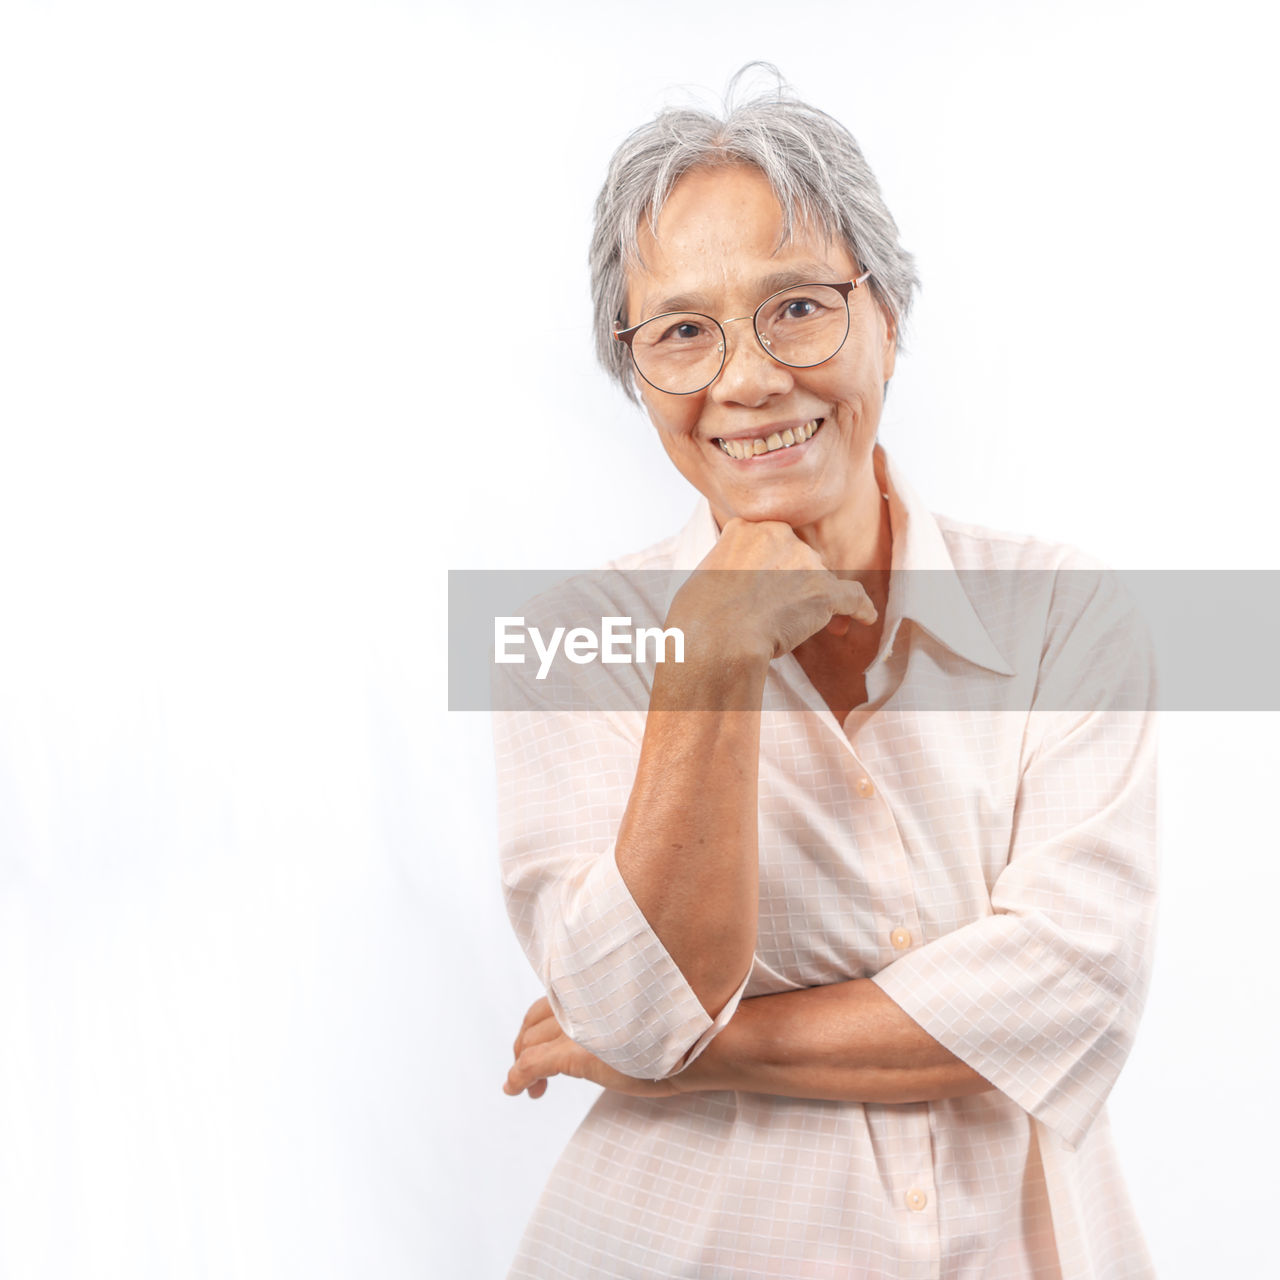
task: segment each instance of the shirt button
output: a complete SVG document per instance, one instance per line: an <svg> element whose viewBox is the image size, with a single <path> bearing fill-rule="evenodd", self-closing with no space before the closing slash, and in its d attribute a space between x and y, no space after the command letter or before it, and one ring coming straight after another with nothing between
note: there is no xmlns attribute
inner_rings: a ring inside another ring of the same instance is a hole
<svg viewBox="0 0 1280 1280"><path fill-rule="evenodd" d="M890 940L894 948L898 950L904 950L910 947L912 940L912 935L907 929L899 927L893 930L890 936Z"/></svg>
<svg viewBox="0 0 1280 1280"><path fill-rule="evenodd" d="M924 1191L917 1188L912 1188L906 1195L906 1203L909 1209L916 1211L921 1211L927 1206L927 1197Z"/></svg>
<svg viewBox="0 0 1280 1280"><path fill-rule="evenodd" d="M858 795L863 798L870 798L874 793L875 789L869 778L865 776L861 776L856 780L855 789Z"/></svg>

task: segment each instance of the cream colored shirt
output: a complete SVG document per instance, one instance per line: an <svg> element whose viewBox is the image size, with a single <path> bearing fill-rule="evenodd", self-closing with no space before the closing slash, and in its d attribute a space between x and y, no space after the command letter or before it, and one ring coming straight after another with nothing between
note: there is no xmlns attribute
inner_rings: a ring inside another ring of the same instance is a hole
<svg viewBox="0 0 1280 1280"><path fill-rule="evenodd" d="M1104 1103L1132 1045L1149 977L1155 905L1154 715L1098 708L1098 688L1151 692L1150 648L1120 595L1071 549L934 518L887 463L894 564L881 647L866 676L869 700L839 725L791 655L773 662L765 690L759 784L759 912L756 962L738 994L713 1022L635 904L615 865L612 843L634 778L649 690L638 669L619 675L614 691L632 705L579 714L542 708L496 715L502 871L511 920L567 1034L625 1074L656 1079L686 1066L732 1016L739 999L869 976L931 1035L996 1087L980 1095L894 1106L709 1091L650 1101L603 1091L553 1170L509 1274L529 1278L697 1277L1039 1280L1138 1279L1154 1274L1113 1149ZM617 568L691 570L712 547L718 531L704 501L684 531Z"/></svg>

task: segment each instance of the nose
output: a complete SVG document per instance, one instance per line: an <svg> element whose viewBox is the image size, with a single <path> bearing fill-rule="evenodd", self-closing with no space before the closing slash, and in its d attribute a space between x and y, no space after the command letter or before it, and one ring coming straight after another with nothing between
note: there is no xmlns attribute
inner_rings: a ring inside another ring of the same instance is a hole
<svg viewBox="0 0 1280 1280"><path fill-rule="evenodd" d="M735 403L756 406L791 388L793 381L791 370L770 355L755 331L752 316L745 316L723 321L721 327L728 347L720 373L710 387L710 393L723 403ZM727 325L745 320L750 328L737 330L734 339L730 340Z"/></svg>

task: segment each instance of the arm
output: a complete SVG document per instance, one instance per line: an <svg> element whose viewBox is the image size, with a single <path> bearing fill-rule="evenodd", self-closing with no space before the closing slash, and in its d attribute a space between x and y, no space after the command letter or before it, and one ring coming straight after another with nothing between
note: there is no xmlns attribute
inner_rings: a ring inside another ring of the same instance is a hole
<svg viewBox="0 0 1280 1280"><path fill-rule="evenodd" d="M658 667L635 780L618 833L614 854L618 871L645 918L711 1018L722 1011L750 969L755 946L758 877L757 794L761 702L767 661L747 658L715 663L700 662ZM712 645L694 644L694 653L713 651ZM757 709L740 710L744 703Z"/></svg>
<svg viewBox="0 0 1280 1280"><path fill-rule="evenodd" d="M1096 712L1059 741L1043 744L1018 796L1022 842L992 892L996 913L935 940L866 979L745 1000L696 1060L655 1089L610 1069L562 1033L544 1000L532 1008L519 1037L505 1091L540 1096L551 1075L568 1073L625 1092L657 1096L705 1090L733 1090L797 1097L878 1103L929 1101L998 1088L1073 1146L1083 1137L1123 1063L1144 998L1153 905L1154 853L1150 807L1154 758L1149 716ZM1117 770L1113 794L1099 794L1097 771Z"/></svg>
<svg viewBox="0 0 1280 1280"><path fill-rule="evenodd" d="M564 1035L544 999L532 1005L514 1045L514 1061L503 1090L512 1096L526 1089L534 1099L545 1092L547 1078L559 1074L588 1079L606 1088L639 1096L656 1097L710 1090L730 1090L802 1098L873 1103L919 1102L984 1092L994 1087L939 1044L869 980L855 981L743 1000L732 1019L688 1068L662 1081L639 1080L622 1075Z"/></svg>
<svg viewBox="0 0 1280 1280"><path fill-rule="evenodd" d="M637 706L630 720L604 712L569 714L549 702L495 719L503 874L511 920L566 1035L619 1072L641 1078L661 1078L691 1061L734 1012L753 959L756 917L759 711L768 663L826 625L847 630L850 616L869 623L876 615L862 587L827 574L813 552L784 525L730 521L702 568L738 571L695 574L678 594L666 622L686 630L686 664L659 664L648 708ZM803 569L804 573L772 573L777 568ZM644 734L630 737L638 718Z"/></svg>
<svg viewBox="0 0 1280 1280"><path fill-rule="evenodd" d="M870 980L855 980L743 1001L733 1019L692 1065L671 1080L680 1092L721 1089L803 1098L879 1103L920 1102L984 1092L994 1086L941 1045Z"/></svg>
<svg viewBox="0 0 1280 1280"><path fill-rule="evenodd" d="M1072 1146L1082 1139L1124 1063L1146 992L1154 909L1154 735L1151 655L1141 628L1104 584L1097 597L1052 639L1040 704L1029 725L1008 864L992 888L993 914L921 946L869 979L742 1001L729 1024L684 1071L667 1081L671 1092L720 1089L869 1102L923 1101L998 1088ZM635 1082L611 1077L535 1017L523 1028L507 1092L526 1087L537 1097L545 1077L562 1071L630 1092Z"/></svg>
<svg viewBox="0 0 1280 1280"><path fill-rule="evenodd" d="M850 616L868 625L877 615L862 587L827 574L818 556L785 525L731 520L697 574L678 592L666 622L685 631L687 662L658 665L635 781L617 838L615 856L620 873L641 911L709 1014L719 1014L750 972L755 946L758 876L758 794L760 711L769 663L826 626L847 632Z"/></svg>

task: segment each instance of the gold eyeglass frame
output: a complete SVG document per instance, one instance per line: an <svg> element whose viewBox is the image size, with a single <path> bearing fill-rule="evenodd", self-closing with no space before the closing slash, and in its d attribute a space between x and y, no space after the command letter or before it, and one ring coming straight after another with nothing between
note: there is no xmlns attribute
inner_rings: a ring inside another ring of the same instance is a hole
<svg viewBox="0 0 1280 1280"><path fill-rule="evenodd" d="M851 324L849 309L849 296L857 286L864 283L871 275L870 270L866 270L852 281L833 283L814 281L802 282L777 291L765 299L750 316L734 317L722 322L703 313L687 311L676 311L660 313L628 328L622 328L620 319L614 321L613 339L625 343L630 352L633 366L641 378L654 389L670 395L692 395L706 389L721 375L727 356L727 339L723 325L750 318L755 336L761 347L769 356L783 366L791 368L810 368L826 362L840 352L847 339ZM834 289L843 296L846 306L846 332L834 352L820 360L807 364L793 364L780 358L770 348L768 340L761 335L758 328L758 317L776 297L810 286ZM718 347L720 362L713 376L700 386L687 391L671 391L654 383L646 376L636 360L633 342L635 334L646 325L669 316L696 315L711 322L720 332Z"/></svg>

